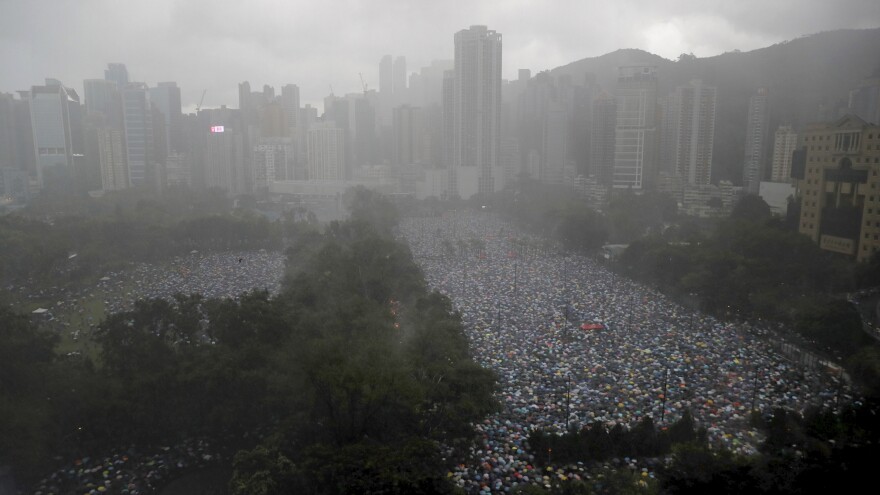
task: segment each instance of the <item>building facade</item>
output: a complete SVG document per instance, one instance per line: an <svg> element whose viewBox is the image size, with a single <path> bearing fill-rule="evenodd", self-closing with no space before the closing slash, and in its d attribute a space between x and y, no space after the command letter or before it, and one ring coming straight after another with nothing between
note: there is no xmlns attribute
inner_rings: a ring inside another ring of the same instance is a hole
<svg viewBox="0 0 880 495"><path fill-rule="evenodd" d="M758 194L760 183L764 179L765 169L764 158L768 135L769 117L768 95L766 88L760 88L755 96L750 97L749 102L743 169L743 186L749 194Z"/></svg>
<svg viewBox="0 0 880 495"><path fill-rule="evenodd" d="M780 126L776 131L774 135L774 144L772 158L771 182L791 182L791 177L792 155L797 146L797 142L798 136L791 126Z"/></svg>
<svg viewBox="0 0 880 495"><path fill-rule="evenodd" d="M657 68L652 66L620 66L616 95L617 116L615 134L615 148L613 178L613 187L619 189L628 189L641 190L649 184L655 173L654 169L657 140L656 108L657 104Z"/></svg>
<svg viewBox="0 0 880 495"><path fill-rule="evenodd" d="M502 35L483 26L472 26L468 29L457 32L454 37L455 50L454 65L454 107L453 158L450 191L465 200L478 193L490 193L503 188L503 175L500 168Z"/></svg>
<svg viewBox="0 0 880 495"><path fill-rule="evenodd" d="M710 183L712 168L712 157L714 142L716 101L717 89L703 84L699 81L693 81L688 85L677 88L675 97L671 100L678 108L672 112L677 118L675 134L674 160L676 173L685 179L685 183L706 185Z"/></svg>
<svg viewBox="0 0 880 495"><path fill-rule="evenodd" d="M832 123L812 125L803 132L803 143L806 153L806 160L803 178L798 180L801 208L798 231L808 236L823 249L854 257L859 261L865 261L880 248L880 126L868 124L857 116L847 115Z"/></svg>

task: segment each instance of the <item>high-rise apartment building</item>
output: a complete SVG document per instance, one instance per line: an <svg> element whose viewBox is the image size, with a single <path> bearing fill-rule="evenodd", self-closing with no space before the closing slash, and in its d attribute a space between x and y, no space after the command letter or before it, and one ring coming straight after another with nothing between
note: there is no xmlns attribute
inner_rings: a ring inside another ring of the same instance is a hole
<svg viewBox="0 0 880 495"><path fill-rule="evenodd" d="M253 183L255 192L265 192L272 181L279 180L295 180L295 159L293 138L261 138L258 143L253 149Z"/></svg>
<svg viewBox="0 0 880 495"><path fill-rule="evenodd" d="M569 121L566 107L557 102L552 102L548 107L544 120L542 136L542 164L540 174L540 179L543 183L561 185L565 182L567 162L567 146L569 126Z"/></svg>
<svg viewBox="0 0 880 495"><path fill-rule="evenodd" d="M408 167L416 164L420 164L424 161L426 132L423 109L406 105L393 109L393 164L397 167Z"/></svg>
<svg viewBox="0 0 880 495"><path fill-rule="evenodd" d="M880 249L880 126L868 124L857 116L849 115L831 123L813 125L803 132L803 144L806 154L803 173L798 179L801 206L799 229L801 233L807 235L823 249L855 257L857 261L865 261Z"/></svg>
<svg viewBox="0 0 880 495"><path fill-rule="evenodd" d="M615 134L615 151L613 177L613 188L642 190L651 182L655 174L656 136L657 128L656 117L657 95L657 68L652 66L627 66L619 68L616 93L617 119Z"/></svg>
<svg viewBox="0 0 880 495"><path fill-rule="evenodd" d="M307 135L308 165L308 180L341 180L345 178L346 165L345 160L346 153L345 146L345 130L338 127L335 122L328 121L316 124L309 129Z"/></svg>
<svg viewBox="0 0 880 495"><path fill-rule="evenodd" d="M453 165L450 177L450 191L465 200L478 193L490 193L503 188L503 175L500 167L502 35L484 26L472 26L468 29L457 32L454 37L455 50L454 65L454 106Z"/></svg>
<svg viewBox="0 0 880 495"><path fill-rule="evenodd" d="M760 88L755 96L750 97L749 102L743 170L743 186L747 193L757 194L759 190L759 183L764 180L765 168L764 159L767 143L769 120L768 94L766 88Z"/></svg>
<svg viewBox="0 0 880 495"><path fill-rule="evenodd" d="M714 143L715 117L717 89L713 87L704 85L701 81L696 80L685 86L678 87L672 102L677 108L672 112L677 118L675 129L675 151L674 160L676 174L682 177L687 184L706 185L710 183L711 177L712 156Z"/></svg>
<svg viewBox="0 0 880 495"><path fill-rule="evenodd" d="M772 165L771 182L791 182L792 155L797 146L798 135L789 124L779 127L776 131L774 137L774 145L772 159Z"/></svg>
<svg viewBox="0 0 880 495"><path fill-rule="evenodd" d="M593 103L591 130L591 147L590 174L596 177L598 183L606 187L612 185L615 153L615 132L617 120L617 111L616 98L605 92L601 92Z"/></svg>

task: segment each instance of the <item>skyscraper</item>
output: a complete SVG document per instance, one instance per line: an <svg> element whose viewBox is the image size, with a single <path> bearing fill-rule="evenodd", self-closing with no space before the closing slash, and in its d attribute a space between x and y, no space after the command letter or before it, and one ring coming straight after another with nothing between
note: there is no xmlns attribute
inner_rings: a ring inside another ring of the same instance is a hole
<svg viewBox="0 0 880 495"><path fill-rule="evenodd" d="M541 181L548 184L562 185L565 180L565 171L567 164L567 149L568 117L565 106L557 102L551 102L548 107L543 126L542 140L543 160L540 176Z"/></svg>
<svg viewBox="0 0 880 495"><path fill-rule="evenodd" d="M450 191L465 200L478 193L489 193L502 189L503 177L500 166L502 35L483 26L472 26L468 29L457 32L454 37L455 51L453 162L450 179Z"/></svg>
<svg viewBox="0 0 880 495"><path fill-rule="evenodd" d="M107 68L104 72L105 76L105 80L115 82L118 89L123 89L129 82L129 75L125 64L119 63L109 63Z"/></svg>
<svg viewBox="0 0 880 495"><path fill-rule="evenodd" d="M313 126L308 131L307 136L308 158L308 180L343 180L345 173L345 129L338 128L334 122L324 122Z"/></svg>
<svg viewBox="0 0 880 495"><path fill-rule="evenodd" d="M103 79L88 79L83 81L84 89L85 106L87 114L91 114L100 113L109 118L113 112L114 104L114 98L118 97L118 87L115 81L111 81Z"/></svg>
<svg viewBox="0 0 880 495"><path fill-rule="evenodd" d="M61 181L71 178L74 173L75 159L83 157L81 119L81 114L78 95L72 89L64 87L58 80L47 79L45 86L33 86L29 94L30 112L34 144L34 152L37 164L37 181L41 186L47 173L53 174Z"/></svg>
<svg viewBox="0 0 880 495"><path fill-rule="evenodd" d="M149 185L155 185L154 155L153 117L149 90L144 83L131 83L122 90L124 136L129 180L132 186Z"/></svg>
<svg viewBox="0 0 880 495"><path fill-rule="evenodd" d="M300 92L298 86L294 84L288 84L281 87L281 101L285 116L288 132L292 132L299 127Z"/></svg>
<svg viewBox="0 0 880 495"><path fill-rule="evenodd" d="M393 60L391 55L384 55L380 61L379 68L379 106L377 118L380 127L391 126L391 110L394 105L393 74Z"/></svg>
<svg viewBox="0 0 880 495"><path fill-rule="evenodd" d="M776 131L774 137L774 145L772 159L772 166L771 181L776 182L791 182L791 176L792 155L797 146L798 135L789 124L779 127Z"/></svg>
<svg viewBox="0 0 880 495"><path fill-rule="evenodd" d="M603 91L593 102L591 133L591 148L590 173L595 176L600 185L611 186L613 177L615 149L615 133L617 118L616 98Z"/></svg>
<svg viewBox="0 0 880 495"><path fill-rule="evenodd" d="M181 107L181 96L180 89L175 82L158 82L157 87L149 89L151 103L161 112L164 119L165 137L165 141L167 153L178 152L182 151L183 145L181 139L182 132L181 127L182 112Z"/></svg>
<svg viewBox="0 0 880 495"><path fill-rule="evenodd" d="M616 93L617 103L617 123L615 133L615 150L613 180L613 188L630 188L638 190L645 188L651 181L655 173L656 136L657 68L652 66L625 66L619 68L618 84Z"/></svg>
<svg viewBox="0 0 880 495"><path fill-rule="evenodd" d="M706 185L710 183L711 175L712 155L714 143L715 115L717 90L713 87L703 85L701 81L696 80L685 86L677 87L674 103L679 107L674 113L678 119L675 135L675 166L676 174L683 178L687 184Z"/></svg>
<svg viewBox="0 0 880 495"><path fill-rule="evenodd" d="M767 90L761 87L755 96L750 97L749 104L743 170L743 186L748 193L757 194L759 190L759 185L765 173L764 157L769 125L769 114Z"/></svg>
<svg viewBox="0 0 880 495"><path fill-rule="evenodd" d="M394 105L397 106L407 103L407 75L406 60L404 56L399 56L394 60L392 74L392 89L394 97Z"/></svg>

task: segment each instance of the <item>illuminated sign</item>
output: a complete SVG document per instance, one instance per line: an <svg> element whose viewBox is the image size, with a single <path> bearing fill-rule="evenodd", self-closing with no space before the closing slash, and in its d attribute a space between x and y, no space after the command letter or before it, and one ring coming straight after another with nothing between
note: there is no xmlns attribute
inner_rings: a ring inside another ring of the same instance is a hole
<svg viewBox="0 0 880 495"><path fill-rule="evenodd" d="M223 133L224 131L224 126L213 126L210 128L210 132L213 133Z"/></svg>

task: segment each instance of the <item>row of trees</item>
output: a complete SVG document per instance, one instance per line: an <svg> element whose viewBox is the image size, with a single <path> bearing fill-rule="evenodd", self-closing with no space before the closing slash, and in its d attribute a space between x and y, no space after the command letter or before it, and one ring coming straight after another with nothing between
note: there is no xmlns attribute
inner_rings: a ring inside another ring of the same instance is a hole
<svg viewBox="0 0 880 495"><path fill-rule="evenodd" d="M451 491L438 445L465 445L472 435L471 424L495 409L495 376L472 361L460 320L446 297L429 291L406 246L389 237L396 213L386 202L363 190L352 198L353 220L330 225L323 234L307 222L298 228L283 289L277 296L255 291L236 300L207 300L198 295L179 295L174 301L140 300L132 311L112 315L99 325L97 341L101 348L99 362L55 356L54 339L4 307L0 312L0 368L3 391L0 413L0 465L9 463L26 479L46 474L55 456L98 455L126 445L166 445L186 438L205 437L236 451L232 493L443 493Z"/></svg>

